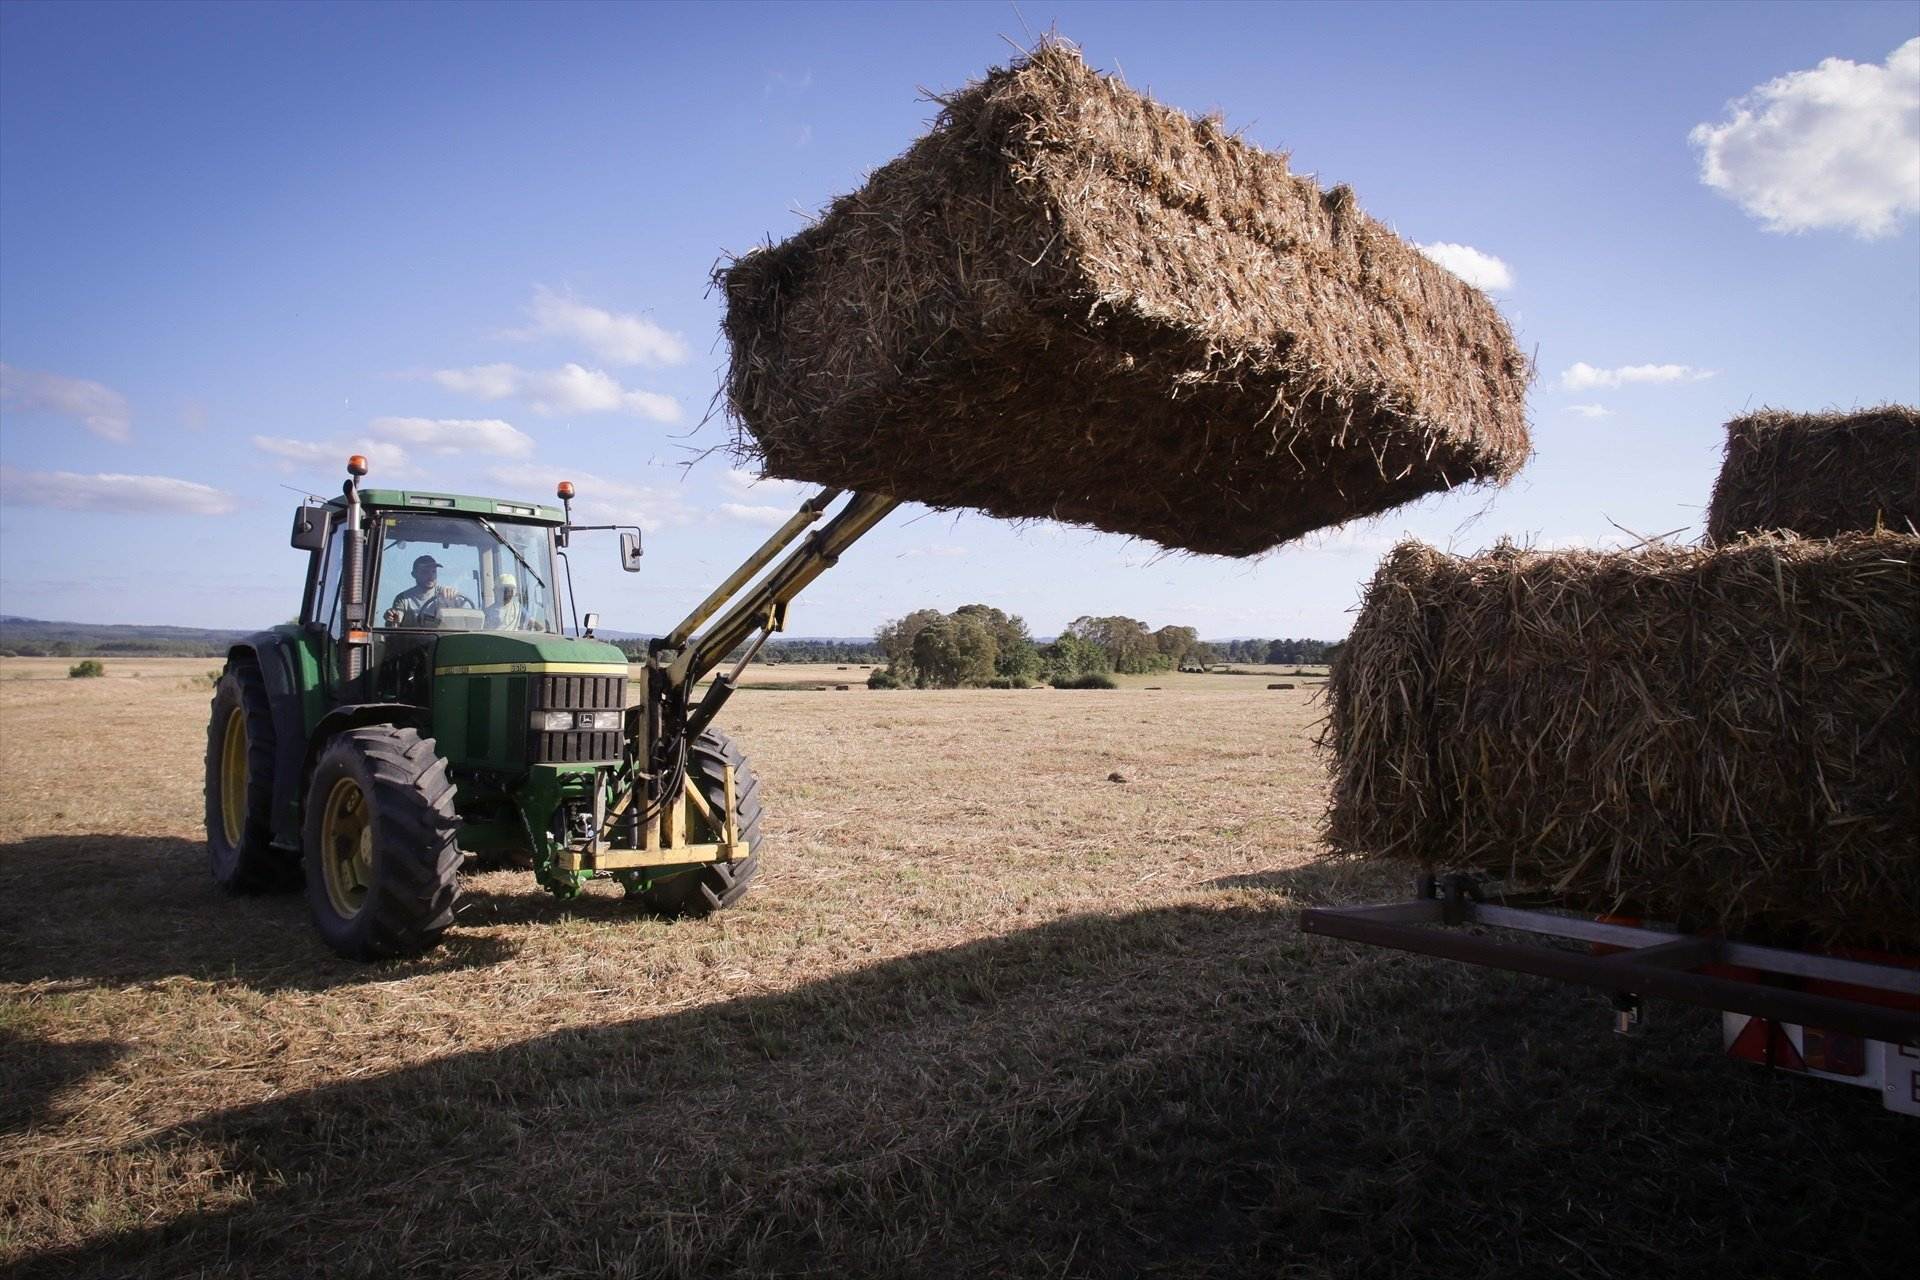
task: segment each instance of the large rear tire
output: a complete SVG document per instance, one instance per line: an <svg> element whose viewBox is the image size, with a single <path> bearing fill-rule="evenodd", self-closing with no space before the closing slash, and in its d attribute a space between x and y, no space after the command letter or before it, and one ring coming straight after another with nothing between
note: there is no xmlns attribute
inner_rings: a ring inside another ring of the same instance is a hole
<svg viewBox="0 0 1920 1280"><path fill-rule="evenodd" d="M205 762L205 819L210 867L214 882L231 893L287 891L300 883L300 864L296 853L273 846L271 825L276 741L267 693L259 669L249 662L230 662L219 677L211 706Z"/></svg>
<svg viewBox="0 0 1920 1280"><path fill-rule="evenodd" d="M330 947L349 959L370 960L409 956L432 948L453 921L462 855L456 841L455 790L435 743L412 729L384 725L346 731L329 741L315 767L307 796L303 829L308 899L316 925Z"/></svg>
<svg viewBox="0 0 1920 1280"><path fill-rule="evenodd" d="M742 841L748 845L750 855L741 861L703 865L654 882L641 894L641 902L650 910L669 916L701 916L734 905L746 894L761 865L761 800L757 779L737 745L723 733L709 729L689 748L688 785L697 786L715 813L725 815L725 765L732 764L735 774L735 805L737 825Z"/></svg>

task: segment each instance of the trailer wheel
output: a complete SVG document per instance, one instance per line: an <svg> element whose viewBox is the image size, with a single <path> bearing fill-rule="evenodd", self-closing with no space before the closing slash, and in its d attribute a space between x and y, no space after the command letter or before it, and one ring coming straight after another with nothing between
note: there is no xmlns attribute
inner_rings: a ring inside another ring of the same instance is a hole
<svg viewBox="0 0 1920 1280"><path fill-rule="evenodd" d="M219 677L211 705L205 764L205 821L211 873L216 884L232 893L287 891L300 883L298 855L271 845L271 829L275 736L266 688L258 668L247 662L230 662Z"/></svg>
<svg viewBox="0 0 1920 1280"><path fill-rule="evenodd" d="M656 881L640 894L642 903L652 911L671 916L701 916L736 904L747 892L760 866L762 808L757 779L737 745L726 735L710 728L689 748L688 785L697 786L716 814L725 812L725 765L734 767L736 820L742 841L748 845L749 856L737 862L702 865Z"/></svg>
<svg viewBox="0 0 1920 1280"><path fill-rule="evenodd" d="M462 855L456 842L455 790L434 742L412 729L385 725L344 731L328 743L316 764L308 790L303 835L309 904L316 924L328 945L347 959L368 960L414 955L433 947L453 920Z"/></svg>

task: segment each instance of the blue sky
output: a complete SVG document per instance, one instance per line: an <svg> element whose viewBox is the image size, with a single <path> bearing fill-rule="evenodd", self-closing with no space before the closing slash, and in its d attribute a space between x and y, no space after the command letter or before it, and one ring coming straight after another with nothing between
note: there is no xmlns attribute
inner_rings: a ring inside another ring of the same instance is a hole
<svg viewBox="0 0 1920 1280"><path fill-rule="evenodd" d="M666 626L746 553L793 494L733 472L722 422L702 424L725 360L707 277L718 255L786 234L920 134L934 112L918 90L958 87L1050 25L1081 45L1090 63L1191 112L1218 109L1254 143L1291 152L1295 169L1354 186L1364 209L1494 291L1539 372L1530 403L1538 458L1508 490L1450 494L1249 562L1175 556L1112 535L912 509L894 515L795 606L794 634L859 634L914 607L994 602L1049 634L1080 614L1123 613L1221 635L1340 636L1378 556L1403 533L1469 551L1506 534L1556 545L1699 528L1725 418L1765 404L1802 410L1920 399L1920 45L1920 6L1909 4L1350 6L1083 4L648 6L46 5L14 1L0 19L0 613L75 620L249 627L295 612L303 561L284 544L294 488L336 492L347 452L372 451L376 482L537 497L574 478L588 516L642 518L650 529L645 573L620 574L611 541L580 559L580 596L615 628Z"/></svg>

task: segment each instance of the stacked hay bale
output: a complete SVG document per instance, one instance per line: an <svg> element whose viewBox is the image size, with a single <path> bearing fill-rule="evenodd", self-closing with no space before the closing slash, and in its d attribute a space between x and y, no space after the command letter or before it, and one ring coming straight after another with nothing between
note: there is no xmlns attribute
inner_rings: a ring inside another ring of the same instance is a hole
<svg viewBox="0 0 1920 1280"><path fill-rule="evenodd" d="M1889 405L1850 413L1798 414L1768 409L1728 422L1724 462L1713 490L1708 519L1708 537L1724 543L1743 533L1787 529L1806 537L1824 537L1851 530L1887 529L1910 532L1920 529L1920 412L1905 406Z"/></svg>
<svg viewBox="0 0 1920 1280"><path fill-rule="evenodd" d="M1717 926L1753 937L1913 949L1920 941L1920 535L1882 531L1816 539L1769 533L1711 549L1657 546L1626 554L1527 551L1509 546L1463 558L1410 542L1396 549L1379 568L1329 684L1333 785L1326 837L1332 850L1456 869L1480 868L1559 893L1568 904Z"/></svg>
<svg viewBox="0 0 1920 1280"><path fill-rule="evenodd" d="M716 272L732 354L726 393L741 447L773 475L1005 516L1073 521L1193 551L1239 555L1470 481L1505 481L1529 456L1523 399L1529 371L1493 304L1360 211L1351 193L1290 173L1286 161L1092 72L1070 46L1054 41L948 99L934 129L798 236L739 258Z"/></svg>

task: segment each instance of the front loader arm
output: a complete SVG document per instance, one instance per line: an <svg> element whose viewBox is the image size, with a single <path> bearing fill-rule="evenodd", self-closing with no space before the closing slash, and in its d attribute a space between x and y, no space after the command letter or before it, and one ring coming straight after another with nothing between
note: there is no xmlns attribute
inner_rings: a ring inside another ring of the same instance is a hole
<svg viewBox="0 0 1920 1280"><path fill-rule="evenodd" d="M722 612L704 633L695 637L692 633L826 510L842 491L828 489L808 501L753 556L657 645L660 650L679 650L665 671L666 684L675 690L688 688L716 668L728 655L757 632L773 633L784 628L786 605L808 585L838 561L839 555L895 508L899 501L886 495L855 493L845 507Z"/></svg>

